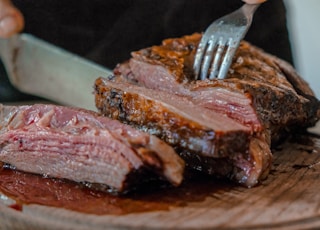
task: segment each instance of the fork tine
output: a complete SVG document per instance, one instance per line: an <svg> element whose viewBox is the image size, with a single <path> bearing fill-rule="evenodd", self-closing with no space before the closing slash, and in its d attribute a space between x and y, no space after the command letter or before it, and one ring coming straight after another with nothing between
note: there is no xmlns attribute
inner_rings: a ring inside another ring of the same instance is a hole
<svg viewBox="0 0 320 230"><path fill-rule="evenodd" d="M203 80L207 78L210 67L212 62L213 56L213 54L215 50L216 46L216 42L217 40L215 36L212 36L210 40L208 41L208 45L206 51L204 52L205 54L203 59L203 63L201 67L201 74L200 79Z"/></svg>
<svg viewBox="0 0 320 230"><path fill-rule="evenodd" d="M195 79L198 79L201 67L202 60L205 52L204 52L207 45L207 40L204 40L204 37L203 37L198 46L197 51L195 57L194 63L194 67Z"/></svg>
<svg viewBox="0 0 320 230"><path fill-rule="evenodd" d="M211 80L217 77L219 69L219 65L222 55L223 52L225 48L224 39L221 37L220 36L218 43L218 47L217 47L214 59L212 63L211 70L210 74L209 79L212 79Z"/></svg>
<svg viewBox="0 0 320 230"><path fill-rule="evenodd" d="M231 64L232 60L229 59L232 59L236 50L238 46L237 41L236 44L232 38L229 38L227 46L228 47L225 54L223 59L221 63L219 73L217 77L219 79L224 79L227 74L229 68Z"/></svg>

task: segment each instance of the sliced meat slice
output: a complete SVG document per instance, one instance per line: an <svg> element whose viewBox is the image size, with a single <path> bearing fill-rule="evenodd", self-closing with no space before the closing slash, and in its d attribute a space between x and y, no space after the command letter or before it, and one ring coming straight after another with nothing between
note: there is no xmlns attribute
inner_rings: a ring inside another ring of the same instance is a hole
<svg viewBox="0 0 320 230"><path fill-rule="evenodd" d="M115 119L125 122L137 128L156 135L169 144L173 146L176 150L191 168L213 174L231 178L247 186L253 186L264 176L269 169L271 160L271 155L266 137L263 133L254 133L251 128L233 120L227 116L202 107L192 102L188 97L184 97L164 92L137 86L124 82L120 83L101 78L96 80L95 88L96 92L96 106L103 114ZM259 148L264 151L254 151Z"/></svg>
<svg viewBox="0 0 320 230"><path fill-rule="evenodd" d="M104 184L121 193L144 180L154 179L159 176L166 179L175 185L179 185L183 179L184 163L171 147L154 136L137 130L129 126L90 111L53 105L39 105L28 106L6 106L0 105L0 161L7 163L22 171L40 174L52 177L69 179L74 181Z"/></svg>
<svg viewBox="0 0 320 230"><path fill-rule="evenodd" d="M284 134L315 125L320 116L320 103L306 82L299 76L291 65L242 40L231 66L226 79L222 80L217 79L202 81L194 81L193 76L192 65L197 46L202 34L194 34L189 36L164 40L161 45L145 48L132 53L132 57L128 62L118 65L114 72L117 77L148 88L162 90L172 94L177 94L189 97L205 107L224 114L246 125L250 125L253 129L259 131L262 126L269 131L274 142L280 139ZM290 113L287 111L295 111Z"/></svg>

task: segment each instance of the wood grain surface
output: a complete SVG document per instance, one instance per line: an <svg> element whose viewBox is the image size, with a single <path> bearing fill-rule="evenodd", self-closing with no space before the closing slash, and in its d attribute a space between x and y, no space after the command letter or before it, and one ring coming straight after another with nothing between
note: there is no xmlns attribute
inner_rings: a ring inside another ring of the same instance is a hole
<svg viewBox="0 0 320 230"><path fill-rule="evenodd" d="M189 199L185 199L188 195L187 190L175 190L181 193L184 204L179 206L172 205L166 210L152 210L141 212L117 215L95 215L82 213L65 209L36 205L24 205L23 211L18 211L8 207L5 203L9 201L4 197L0 198L0 229L110 229L308 229L320 227L320 195L319 191L320 185L320 130L319 126L310 131L316 134L301 135L293 137L273 150L274 156L273 166L269 177L259 185L250 189L228 184L218 185L216 189L212 183L213 188L208 189L207 193L201 192L197 195L197 187L191 188ZM171 196L164 192L163 196ZM148 202L161 202L154 200Z"/></svg>

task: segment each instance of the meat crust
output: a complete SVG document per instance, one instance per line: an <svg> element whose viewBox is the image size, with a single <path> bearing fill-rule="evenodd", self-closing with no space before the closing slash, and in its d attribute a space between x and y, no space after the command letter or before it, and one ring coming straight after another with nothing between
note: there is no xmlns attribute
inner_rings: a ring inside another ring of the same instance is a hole
<svg viewBox="0 0 320 230"><path fill-rule="evenodd" d="M229 178L249 187L253 186L266 176L271 166L272 156L270 147L279 141L289 133L312 126L317 122L320 116L319 102L308 85L295 71L289 64L244 41L240 45L226 79L219 79L199 81L194 80L192 65L195 53L201 34L195 34L188 36L164 40L161 45L149 47L132 53L132 58L126 62L118 65L114 70L114 76L107 79L99 78L95 84L96 106L102 114L129 124L135 127L156 135L174 147L181 157L185 160L188 167L211 174ZM192 149L197 144L202 147Z"/></svg>

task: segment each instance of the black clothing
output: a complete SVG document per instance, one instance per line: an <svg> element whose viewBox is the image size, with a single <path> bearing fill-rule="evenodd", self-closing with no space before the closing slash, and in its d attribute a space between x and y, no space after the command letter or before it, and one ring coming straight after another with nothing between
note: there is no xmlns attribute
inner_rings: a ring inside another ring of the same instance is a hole
<svg viewBox="0 0 320 230"><path fill-rule="evenodd" d="M15 0L14 2L23 12L26 22L25 31L33 34L53 43L112 68L118 63L128 59L131 51L137 50L151 45L160 44L161 40L171 37L178 37L196 32L201 32L214 20L238 8L244 3L240 0L121 0L70 0L66 1L48 0ZM256 45L292 63L291 52L286 25L285 8L282 0L269 0L258 8L246 39Z"/></svg>
<svg viewBox="0 0 320 230"><path fill-rule="evenodd" d="M152 45L159 44L164 38L177 37L203 31L212 21L239 8L244 3L240 0L70 0L66 1L50 0L13 0L14 4L21 10L25 18L25 28L24 32L33 34L47 41L92 60L111 69L118 63L127 60L130 56L130 52ZM264 50L292 63L292 57L286 24L285 7L282 0L269 0L259 7L255 14L252 25L245 39Z"/></svg>

